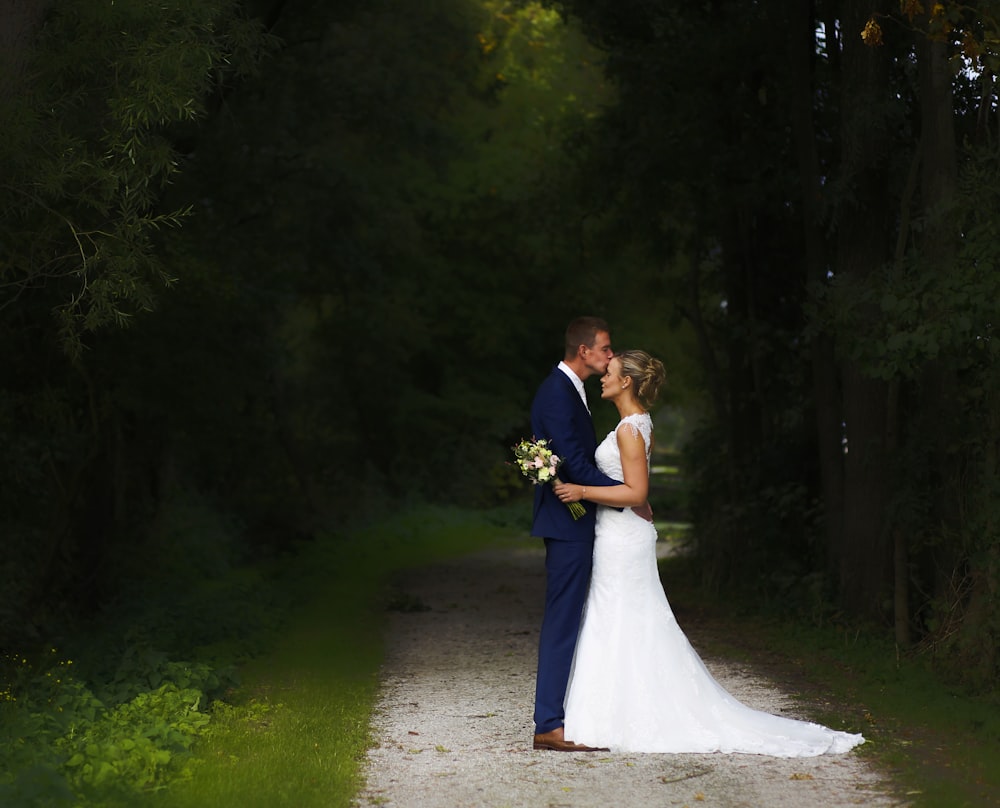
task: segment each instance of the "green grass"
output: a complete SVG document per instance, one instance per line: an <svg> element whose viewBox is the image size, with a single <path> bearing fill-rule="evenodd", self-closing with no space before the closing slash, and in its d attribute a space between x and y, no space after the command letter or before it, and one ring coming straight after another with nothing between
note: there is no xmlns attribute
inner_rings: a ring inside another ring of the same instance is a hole
<svg viewBox="0 0 1000 808"><path fill-rule="evenodd" d="M889 640L830 630L801 630L789 633L786 641L810 671L831 681L845 703L863 705L867 725L862 729L871 742L868 752L878 765L898 775L914 805L942 808L1000 805L1000 706L993 695L970 695L941 682L921 657L898 655Z"/></svg>
<svg viewBox="0 0 1000 808"><path fill-rule="evenodd" d="M518 533L499 518L491 522L479 513L426 509L382 522L352 536L348 544L329 536L307 551L301 584L317 594L289 622L290 628L278 645L243 669L241 686L214 710L213 729L198 746L193 778L164 791L155 801L166 808L259 807L293 804L297 808L349 806L361 783L361 766L370 741L369 723L377 692L377 672L382 656L382 630L391 577L396 571L481 549Z"/></svg>
<svg viewBox="0 0 1000 808"><path fill-rule="evenodd" d="M350 588L338 579L328 595L320 596L294 616L291 628L273 650L249 664L242 672L242 685L213 711L213 728L197 750L199 759L191 781L173 786L164 802L171 805L210 806L239 805L248 808L281 805L348 805L343 795L352 794L356 784L358 751L365 747L369 712L376 688L373 673L379 663L378 620L367 601L351 601Z"/></svg>

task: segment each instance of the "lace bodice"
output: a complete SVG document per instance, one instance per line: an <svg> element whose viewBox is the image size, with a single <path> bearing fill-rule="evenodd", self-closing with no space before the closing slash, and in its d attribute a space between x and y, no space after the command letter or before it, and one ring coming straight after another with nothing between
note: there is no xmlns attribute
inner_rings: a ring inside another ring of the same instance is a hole
<svg viewBox="0 0 1000 808"><path fill-rule="evenodd" d="M596 464L601 471L613 479L623 481L624 477L617 439L617 431L623 428L631 429L634 434L641 434L645 445L648 470L651 453L652 437L652 421L649 413L639 413L624 417L614 429L610 431L595 452L595 458Z"/></svg>

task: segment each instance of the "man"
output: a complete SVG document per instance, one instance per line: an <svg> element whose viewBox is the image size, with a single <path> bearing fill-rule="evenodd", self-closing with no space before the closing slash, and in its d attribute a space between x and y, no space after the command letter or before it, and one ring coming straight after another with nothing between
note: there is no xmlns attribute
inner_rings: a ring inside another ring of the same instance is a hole
<svg viewBox="0 0 1000 808"><path fill-rule="evenodd" d="M563 704L583 609L590 582L596 518L596 505L584 501L586 513L575 521L566 505L557 498L549 484L535 487L532 535L545 538L547 579L545 609L540 636L536 687L534 748L561 751L604 751L565 740L563 728ZM570 323L566 331L565 357L539 387L531 407L531 424L535 439L547 439L550 448L564 461L558 472L561 480L588 486L608 486L620 483L600 472L593 463L597 442L583 384L592 374L603 375L613 355L608 325L601 318L581 316Z"/></svg>

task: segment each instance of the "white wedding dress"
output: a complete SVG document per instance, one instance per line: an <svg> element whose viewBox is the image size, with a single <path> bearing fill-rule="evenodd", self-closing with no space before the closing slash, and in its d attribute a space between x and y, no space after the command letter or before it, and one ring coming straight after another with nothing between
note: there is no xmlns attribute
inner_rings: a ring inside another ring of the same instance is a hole
<svg viewBox="0 0 1000 808"><path fill-rule="evenodd" d="M676 622L659 579L655 552L656 528L627 508L623 510L602 506L598 509L593 574L565 702L565 736L575 742L620 752L699 753L748 753L782 757L802 757L845 752L864 741L862 735L831 730L818 724L776 716L750 708L734 698L712 677ZM617 429L636 429L645 439L648 465L653 424L647 413L625 417L597 448L596 461L601 471L615 479L624 480L616 436Z"/></svg>

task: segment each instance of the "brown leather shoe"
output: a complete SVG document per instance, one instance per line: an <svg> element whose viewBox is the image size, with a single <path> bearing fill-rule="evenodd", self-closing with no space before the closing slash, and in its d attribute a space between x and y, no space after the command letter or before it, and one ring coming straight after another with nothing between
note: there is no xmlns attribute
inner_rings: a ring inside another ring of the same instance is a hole
<svg viewBox="0 0 1000 808"><path fill-rule="evenodd" d="M559 727L549 732L533 735L533 749L569 752L592 752L599 751L604 752L611 751L607 748L593 747L565 740L563 727Z"/></svg>

